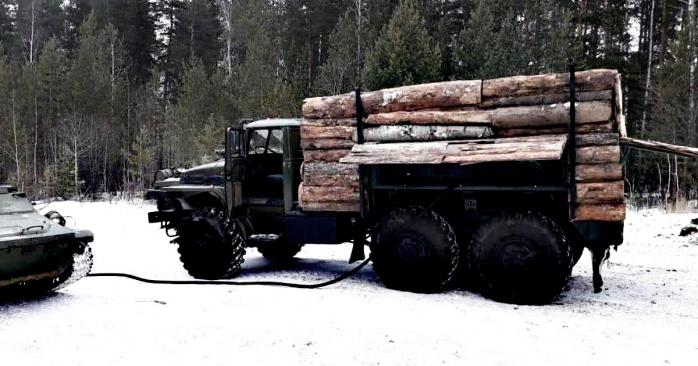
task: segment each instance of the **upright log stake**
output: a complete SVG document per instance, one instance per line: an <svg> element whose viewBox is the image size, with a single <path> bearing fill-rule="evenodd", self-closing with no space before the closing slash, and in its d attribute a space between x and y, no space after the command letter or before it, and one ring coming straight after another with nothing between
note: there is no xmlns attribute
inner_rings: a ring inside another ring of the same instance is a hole
<svg viewBox="0 0 698 366"><path fill-rule="evenodd" d="M569 114L569 136L568 140L569 162L569 174L570 204L569 209L570 219L574 219L576 215L576 211L575 210L577 201L575 196L577 195L575 174L576 170L576 110L575 106L576 98L576 67L574 63L570 63L569 67L570 77L570 94L569 101L570 105Z"/></svg>

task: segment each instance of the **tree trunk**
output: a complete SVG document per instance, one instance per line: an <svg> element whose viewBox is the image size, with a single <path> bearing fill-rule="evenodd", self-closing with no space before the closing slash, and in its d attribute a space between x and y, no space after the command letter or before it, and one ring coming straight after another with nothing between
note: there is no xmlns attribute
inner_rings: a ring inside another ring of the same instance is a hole
<svg viewBox="0 0 698 366"><path fill-rule="evenodd" d="M647 117L647 111L649 104L649 93L651 82L652 65L653 53L653 37L655 0L650 0L651 2L649 33L648 60L645 83L645 87L643 104L643 109L641 123L640 137L644 139Z"/></svg>
<svg viewBox="0 0 698 366"><path fill-rule="evenodd" d="M411 125L398 125L394 126L386 125L363 129L365 142L398 142L421 141L456 140L463 139L479 139L493 137L491 128L483 126L433 126ZM354 138L355 142L358 139Z"/></svg>
<svg viewBox="0 0 698 366"><path fill-rule="evenodd" d="M523 128L537 128L544 127L565 126L569 124L569 103L540 106L508 107L493 110L493 126L500 129ZM576 104L576 124L595 123L602 122L611 120L612 114L611 102L583 102Z"/></svg>
<svg viewBox="0 0 698 366"><path fill-rule="evenodd" d="M347 149L345 150L325 150L303 151L304 161L309 162L338 162L342 158L348 155L352 150Z"/></svg>
<svg viewBox="0 0 698 366"><path fill-rule="evenodd" d="M580 183L576 184L577 194L577 202L581 204L593 204L616 203L622 203L624 199L624 182L621 180L618 181L608 182Z"/></svg>
<svg viewBox="0 0 698 366"><path fill-rule="evenodd" d="M349 186L322 187L320 186L308 186L304 183L302 187L302 198L303 202L359 202L359 197L358 188Z"/></svg>
<svg viewBox="0 0 698 366"><path fill-rule="evenodd" d="M625 217L626 205L623 203L617 203L615 204L601 204L597 205L583 204L578 206L575 211L576 211L575 220L580 221L596 221L619 222L624 221Z"/></svg>
<svg viewBox="0 0 698 366"><path fill-rule="evenodd" d="M495 130L495 134L499 137L509 137L532 136L539 135L562 134L566 134L570 131L568 127L553 127L544 129L534 128L524 128L502 129ZM600 123L577 125L575 129L577 134L608 133L613 131L613 126L611 122L603 122L605 123Z"/></svg>
<svg viewBox="0 0 698 366"><path fill-rule="evenodd" d="M613 163L607 164L578 164L575 169L576 170L575 177L577 182L587 183L592 182L615 181L623 179L622 165Z"/></svg>
<svg viewBox="0 0 698 366"><path fill-rule="evenodd" d="M485 100L480 104L480 108L486 108L484 109L518 106L526 106L541 105L559 103L565 103L569 101L569 93L564 94L551 94L524 96L512 97L501 97ZM612 101L612 90L610 90L583 92L577 92L577 102L602 101Z"/></svg>
<svg viewBox="0 0 698 366"><path fill-rule="evenodd" d="M577 148L576 155L576 162L579 164L595 164L618 163L620 162L620 147L617 145L610 145L608 146L593 146Z"/></svg>
<svg viewBox="0 0 698 366"><path fill-rule="evenodd" d="M560 74L552 74L529 76L515 76L483 81L482 88L482 99L485 100L492 98L511 97L518 97L542 94L569 94L569 73L562 73ZM575 74L577 83L576 90L580 92L609 90L613 88L613 80L618 71L612 70L597 69L599 70L580 71Z"/></svg>
<svg viewBox="0 0 698 366"><path fill-rule="evenodd" d="M15 104L15 99L16 91L12 89L12 124L13 128L14 148L15 152L14 156L16 171L17 186L22 192L24 189L24 184L22 180L19 153L19 145L17 129L16 109Z"/></svg>
<svg viewBox="0 0 698 366"><path fill-rule="evenodd" d="M492 120L492 115L489 111L473 110L471 111L420 111L408 112L404 111L396 112L373 114L368 116L365 121L368 125L384 125L407 124L433 125L468 124L491 124Z"/></svg>
<svg viewBox="0 0 698 366"><path fill-rule="evenodd" d="M347 149L351 149L355 143L351 140L339 139L305 139L301 141L301 148L304 150L324 150Z"/></svg>

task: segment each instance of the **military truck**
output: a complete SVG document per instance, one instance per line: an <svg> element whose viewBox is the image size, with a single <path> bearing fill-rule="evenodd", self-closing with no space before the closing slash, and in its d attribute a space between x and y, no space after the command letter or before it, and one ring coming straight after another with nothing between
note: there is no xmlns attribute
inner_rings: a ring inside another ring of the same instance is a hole
<svg viewBox="0 0 698 366"><path fill-rule="evenodd" d="M570 136L545 137L527 148L552 153L527 155L512 161L480 161L476 164L380 164L362 165L359 170L360 211L356 212L321 212L304 210L298 199L303 159L300 142L300 121L296 119L267 119L244 124L239 128L228 128L225 135L224 159L175 174L175 170L160 171L153 189L147 193L147 198L157 199L158 210L149 214L149 222L160 224L177 245L184 268L195 278L208 279L229 278L241 274L245 248L256 247L262 255L273 260L290 259L306 244L333 244L353 242L352 261L363 258L363 248L369 241L374 270L388 288L428 293L442 291L457 283L464 283L496 300L518 303L546 303L560 293L584 247L605 253L608 247L622 243L623 222L575 221L568 199L571 190L568 154ZM478 151L478 146L505 141L461 141L468 151Z"/></svg>
<svg viewBox="0 0 698 366"><path fill-rule="evenodd" d="M0 299L13 299L39 296L65 287L87 275L92 268L92 255L89 243L93 241L93 233L87 230L75 230L65 227L66 221L57 211L51 211L45 215L38 214L23 193L18 192L14 187L7 185L0 185Z"/></svg>

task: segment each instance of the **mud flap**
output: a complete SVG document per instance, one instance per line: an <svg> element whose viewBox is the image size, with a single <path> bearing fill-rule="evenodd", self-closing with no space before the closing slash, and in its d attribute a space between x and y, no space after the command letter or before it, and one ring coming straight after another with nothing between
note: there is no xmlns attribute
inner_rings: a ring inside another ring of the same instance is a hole
<svg viewBox="0 0 698 366"><path fill-rule="evenodd" d="M610 257L610 247L604 246L597 246L590 246L589 248L592 258L593 283L594 293L599 293L602 291L603 281L602 277L600 273L600 268L603 263Z"/></svg>
<svg viewBox="0 0 698 366"><path fill-rule="evenodd" d="M353 242L352 250L349 261L350 264L355 262L365 260L365 254L364 249L367 243L365 236L362 230L357 230L358 234L355 235Z"/></svg>

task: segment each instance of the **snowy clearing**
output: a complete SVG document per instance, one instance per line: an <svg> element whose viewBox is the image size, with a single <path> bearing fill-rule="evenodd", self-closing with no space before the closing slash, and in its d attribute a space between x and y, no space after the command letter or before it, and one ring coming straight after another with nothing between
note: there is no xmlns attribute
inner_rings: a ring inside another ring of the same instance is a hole
<svg viewBox="0 0 698 366"><path fill-rule="evenodd" d="M693 364L698 357L698 238L680 238L677 233L695 214L664 214L657 211L631 212L626 223L626 242L604 268L605 292L593 295L588 253L578 263L568 289L554 305L529 307L496 303L469 292L457 291L434 295L421 295L384 289L368 265L354 278L321 290L303 290L272 287L235 287L150 285L123 279L87 278L59 292L35 301L0 305L0 357L6 365L120 365L151 364L161 365L304 364L330 365L343 364L404 365L456 364L461 365L556 364L560 365ZM179 263L176 248L156 225L148 225L146 214L153 206L124 203L90 203L60 202L41 210L56 209L83 228L90 228L95 234L93 272L115 271L162 279L190 279ZM346 263L351 246L315 246L305 246L298 259L283 268L274 268L253 249L248 250L242 280L265 279L313 282L331 278L354 267Z"/></svg>

